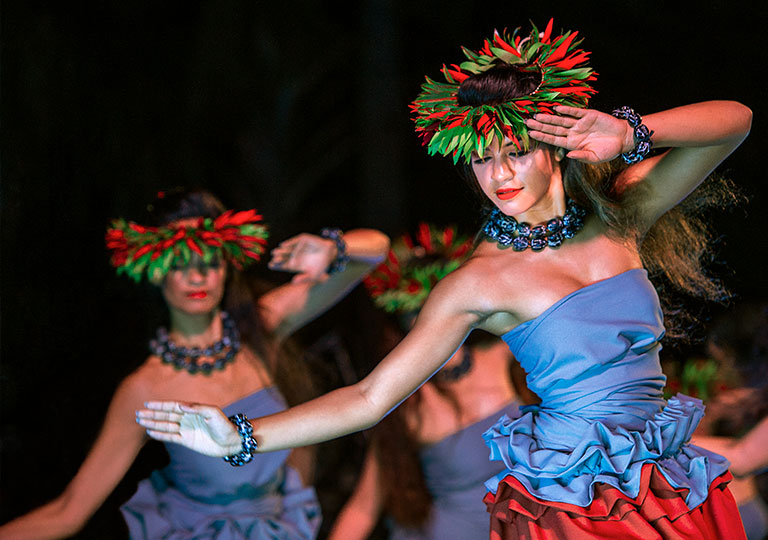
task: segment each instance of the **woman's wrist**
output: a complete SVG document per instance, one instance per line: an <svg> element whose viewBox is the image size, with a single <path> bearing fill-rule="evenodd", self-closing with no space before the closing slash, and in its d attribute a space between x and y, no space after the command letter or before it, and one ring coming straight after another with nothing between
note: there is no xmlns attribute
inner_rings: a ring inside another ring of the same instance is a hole
<svg viewBox="0 0 768 540"><path fill-rule="evenodd" d="M627 164L632 164L643 160L649 154L653 144L651 137L654 132L642 123L642 117L631 108L627 106L622 106L612 111L612 115L617 118L626 120L629 125L624 138L623 151L620 155Z"/></svg>
<svg viewBox="0 0 768 540"><path fill-rule="evenodd" d="M347 252L347 246L344 240L342 231L337 228L325 228L321 230L320 236L333 242L336 248L336 254L334 258L330 263L327 270L327 274L331 274L343 271L350 259L349 255Z"/></svg>
<svg viewBox="0 0 768 540"><path fill-rule="evenodd" d="M253 437L253 427L245 414L236 414L228 418L234 425L237 431L239 441L233 441L228 447L233 453L222 458L227 462L234 467L245 465L253 459L258 446L256 441Z"/></svg>

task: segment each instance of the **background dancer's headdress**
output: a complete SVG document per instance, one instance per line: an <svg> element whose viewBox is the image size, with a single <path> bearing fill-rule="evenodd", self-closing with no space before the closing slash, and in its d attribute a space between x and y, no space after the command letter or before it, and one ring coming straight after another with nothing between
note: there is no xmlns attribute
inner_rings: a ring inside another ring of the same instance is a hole
<svg viewBox="0 0 768 540"><path fill-rule="evenodd" d="M528 37L522 38L517 28L511 34L506 31L502 34L495 32L493 38L486 40L483 48L476 52L461 47L468 60L458 65L443 66L442 70L446 83L439 83L427 78L419 95L410 106L417 130L431 154L452 155L455 164L461 159L469 163L473 151L481 155L494 137L501 141L505 136L514 141L520 151L528 151L529 141L525 120L538 112L552 113L555 105L586 107L588 100L597 91L588 84L596 79L596 75L587 64L589 53L577 47L582 41L575 39L578 32L566 32L557 37L552 37L552 19L542 34L534 25ZM505 101L475 106L460 104L457 98L461 83L472 76L481 74L496 66L511 66L523 72L540 74L541 82L532 93Z"/></svg>
<svg viewBox="0 0 768 540"><path fill-rule="evenodd" d="M441 229L421 222L414 238L406 234L394 241L386 260L364 279L364 283L376 305L389 312L412 312L421 308L427 297L438 281L457 268L469 256L472 246L472 240L465 236L458 235L454 226Z"/></svg>
<svg viewBox="0 0 768 540"><path fill-rule="evenodd" d="M107 248L112 251L111 262L119 274L126 274L138 283L145 273L151 281L160 281L174 265L187 266L196 253L206 264L218 257L227 261L236 268L240 269L259 259L265 248L268 235L267 227L262 222L262 216L252 209L238 212L228 211L215 218L201 218L192 225L172 224L160 227L143 226L123 219L114 220L106 235Z"/></svg>

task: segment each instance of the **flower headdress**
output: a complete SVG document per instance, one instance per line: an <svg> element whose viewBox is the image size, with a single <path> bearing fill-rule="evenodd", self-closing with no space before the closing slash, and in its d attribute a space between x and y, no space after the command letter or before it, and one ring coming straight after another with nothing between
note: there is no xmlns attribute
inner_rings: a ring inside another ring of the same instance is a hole
<svg viewBox="0 0 768 540"><path fill-rule="evenodd" d="M442 230L422 222L415 236L415 240L408 234L402 236L393 242L387 258L368 276L364 279L364 283L376 305L389 312L408 312L420 309L432 289L438 281L457 268L469 255L472 245L471 238L457 235L455 227L448 227ZM425 259L425 265L414 264L419 259Z"/></svg>
<svg viewBox="0 0 768 540"><path fill-rule="evenodd" d="M462 48L468 60L459 65L443 66L442 70L446 83L439 83L427 78L418 97L410 106L419 133L430 154L452 155L455 164L461 159L469 162L474 151L481 155L494 138L500 141L506 136L515 143L518 149L528 151L529 141L525 120L538 112L553 113L553 106L560 105L586 107L588 100L597 91L588 84L596 79L596 75L587 64L589 53L577 47L582 41L575 39L578 32L566 32L557 37L552 37L552 19L542 34L534 25L529 37L521 38L518 28L510 34L505 30L503 35L495 32L493 38L485 41L484 47L476 52ZM514 66L521 70L541 74L541 82L533 93L503 102L473 106L460 106L457 99L459 85L470 76L482 73L495 66L504 64Z"/></svg>
<svg viewBox="0 0 768 540"><path fill-rule="evenodd" d="M145 272L151 281L159 281L175 265L187 266L195 253L207 264L218 255L239 269L259 259L264 250L268 234L267 227L262 223L262 217L254 210L236 212L228 211L215 218L200 218L195 226L178 225L174 224L162 227L147 227L122 219L114 220L106 235L107 248L112 250L111 262L119 274L126 274L138 283Z"/></svg>

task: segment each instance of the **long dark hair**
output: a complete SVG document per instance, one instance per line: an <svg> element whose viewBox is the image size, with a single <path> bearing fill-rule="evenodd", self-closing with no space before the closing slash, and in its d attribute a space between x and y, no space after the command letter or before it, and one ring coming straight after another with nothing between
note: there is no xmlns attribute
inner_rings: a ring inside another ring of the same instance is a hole
<svg viewBox="0 0 768 540"><path fill-rule="evenodd" d="M688 337L688 330L696 318L675 304L674 295L678 292L707 300L724 301L729 295L723 284L705 271L704 264L714 258L713 237L702 217L704 210L725 208L743 202L744 198L732 183L724 178L714 175L709 178L680 204L669 210L646 232L641 229L636 201L642 200L646 190L644 186L621 190L616 182L618 174L627 167L618 160L597 164L589 164L564 158L560 164L565 192L575 201L591 211L605 224L610 235L622 240L636 242L643 263L660 294L669 337ZM500 63L483 73L466 78L459 87L458 100L460 105L477 105L497 102L501 96L506 99L528 95L536 89L537 79L529 73ZM475 193L480 194L484 207L489 208L491 203L480 191L471 164L463 164L460 172Z"/></svg>
<svg viewBox="0 0 768 540"><path fill-rule="evenodd" d="M259 308L259 298L271 288L270 284L256 276L253 272L241 271L229 266L222 307L235 321L241 336L241 341L249 347L263 363L278 388L290 405L298 404L312 397L315 393L312 382L300 360L299 350L290 339L277 340L266 330ZM164 226L183 219L202 217L215 219L227 209L223 203L211 193L202 189L175 188L170 190L158 193L157 197L147 208L147 224L157 226Z"/></svg>

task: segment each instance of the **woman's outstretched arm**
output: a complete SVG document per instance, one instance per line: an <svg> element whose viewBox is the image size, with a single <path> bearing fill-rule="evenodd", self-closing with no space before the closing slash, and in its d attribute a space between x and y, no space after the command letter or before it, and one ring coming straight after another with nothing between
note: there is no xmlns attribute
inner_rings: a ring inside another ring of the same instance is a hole
<svg viewBox="0 0 768 540"><path fill-rule="evenodd" d="M751 125L752 114L749 108L735 101L709 101L679 107L643 116L643 123L653 132L651 139L655 148L669 148L666 152L632 165L621 174L618 181L628 186L641 182L649 187L647 196L643 197L639 211L648 228L663 214L682 200L706 178L748 135ZM538 114L526 122L531 138L569 150L567 157L593 163L615 159L622 153L631 151L635 145L633 130L626 121L595 110L559 106L554 109L561 116Z"/></svg>
<svg viewBox="0 0 768 540"><path fill-rule="evenodd" d="M369 447L366 455L361 473L354 491L338 515L327 540L365 540L375 528L382 511L383 503L380 489L381 483L379 479L379 464L374 449Z"/></svg>
<svg viewBox="0 0 768 540"><path fill-rule="evenodd" d="M483 318L477 306L482 304L480 291L482 287L472 287L473 278L462 268L442 280L434 290L424 306L414 327L399 345L379 363L369 375L356 384L335 390L318 398L277 414L252 420L259 451L271 451L318 443L371 427L433 375L456 351L472 328ZM137 420L152 438L182 444L207 455L224 456L240 452L241 442L232 425L216 407L175 402L148 402L145 409L137 412Z"/></svg>
<svg viewBox="0 0 768 540"><path fill-rule="evenodd" d="M38 540L71 537L82 528L120 481L130 467L146 439L142 430L131 421L131 411L143 401L145 395L135 378L128 377L121 385L116 392L109 407L101 432L77 473L64 490L56 499L0 527L0 539L27 540ZM56 460L56 449L52 447L51 466Z"/></svg>
<svg viewBox="0 0 768 540"><path fill-rule="evenodd" d="M389 248L389 238L381 232L371 229L354 229L343 234L349 260L344 270L328 275L327 270L338 254L335 240L305 233L286 240L273 250L270 269L296 273L291 282L275 288L262 296L259 300L262 316L268 330L279 336L288 336L330 308L342 298L385 257Z"/></svg>

